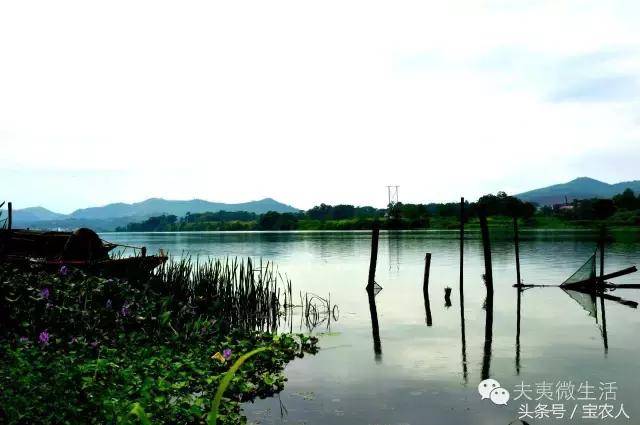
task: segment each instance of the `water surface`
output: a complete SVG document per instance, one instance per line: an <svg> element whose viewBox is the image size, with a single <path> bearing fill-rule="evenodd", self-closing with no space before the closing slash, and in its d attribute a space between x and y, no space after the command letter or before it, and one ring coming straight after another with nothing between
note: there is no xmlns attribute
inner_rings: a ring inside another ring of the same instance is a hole
<svg viewBox="0 0 640 425"><path fill-rule="evenodd" d="M587 307L598 310L595 317L559 288L533 289L521 293L520 332L518 341L518 291L511 286L516 281L514 247L509 237L495 239L492 246L494 283L493 316L486 315L481 242L476 234L469 234L464 246L464 310L460 310L459 243L456 231L381 232L376 280L383 288L371 304L366 291L371 239L369 232L115 233L101 235L107 240L132 245L146 245L151 253L161 247L175 255L259 257L273 261L293 282L295 290L331 296L331 301L339 306L338 318L310 331L320 336L320 353L291 363L285 371L289 380L284 391L278 396L243 405L250 422L269 424L507 424L518 417L525 401L531 411L538 405L562 404L565 411L561 420L558 406L556 418L526 418L527 423L640 423L640 409L634 399L640 392L639 341L640 319L639 311L609 300L604 303L605 318L600 300ZM522 277L525 283L558 284L574 272L595 250L594 237L587 233L537 231L522 233L520 250ZM636 242L613 242L607 246L605 267L608 272L640 263L640 251ZM513 398L504 407L487 400L482 400L476 389L483 376L498 380ZM556 388L560 381L572 381L575 399L586 394L578 392L580 384L593 385L595 400L558 400ZM616 416L622 402L630 418L583 419L585 406L611 404ZM425 255L432 252L429 293L432 327L427 324L422 285ZM616 400L599 400L601 383L617 382ZM517 384L531 385L533 400L514 400ZM617 290L612 295L640 301L640 291ZM616 283L638 283L638 276L631 275L616 279ZM452 287L451 307L445 306L444 287ZM294 320L293 331L310 332L299 320ZM372 305L377 313L378 333L372 329ZM544 383L553 385L553 400L548 400Z"/></svg>

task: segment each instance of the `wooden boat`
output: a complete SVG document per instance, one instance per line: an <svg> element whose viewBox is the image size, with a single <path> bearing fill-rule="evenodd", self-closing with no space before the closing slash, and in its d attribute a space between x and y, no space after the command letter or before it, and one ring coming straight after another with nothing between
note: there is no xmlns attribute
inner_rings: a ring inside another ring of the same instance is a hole
<svg viewBox="0 0 640 425"><path fill-rule="evenodd" d="M118 278L127 278L148 275L152 270L166 262L169 257L162 255L142 256L137 256L97 261L76 261L48 260L44 262L45 266L58 270L63 266L74 267L95 274Z"/></svg>
<svg viewBox="0 0 640 425"><path fill-rule="evenodd" d="M130 247L137 251L137 255L131 257L115 258L110 257L109 253L120 245L104 241L91 229L81 228L71 232L43 231L5 228L0 230L0 262L40 264L48 268L59 269L63 266L75 267L94 274L100 274L105 276L123 278L139 276L143 276L167 261L168 257L162 253L158 255L146 256L146 247Z"/></svg>
<svg viewBox="0 0 640 425"><path fill-rule="evenodd" d="M94 260L107 259L110 251L118 245L102 241L94 231L84 228L80 228L73 232L45 231L22 229L0 229L0 254L38 258L57 258Z"/></svg>

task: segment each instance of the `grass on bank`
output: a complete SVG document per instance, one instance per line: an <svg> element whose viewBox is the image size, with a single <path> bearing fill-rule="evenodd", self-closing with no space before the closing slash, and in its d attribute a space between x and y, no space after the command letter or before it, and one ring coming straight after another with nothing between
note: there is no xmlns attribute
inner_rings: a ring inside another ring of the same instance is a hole
<svg viewBox="0 0 640 425"><path fill-rule="evenodd" d="M276 289L283 293L287 287L272 269L241 261L214 261L201 265L186 260L170 264L145 280L133 282L89 276L79 271L52 273L33 266L0 265L0 318L3 324L0 338L0 423L138 423L131 410L137 402L155 423L200 423L206 420L214 395L230 366L244 354L257 349L265 349L240 368L230 382L220 406L219 424L244 423L239 402L270 395L283 388L285 378L282 372L286 363L306 352L315 352L315 339L300 335L280 335L255 329L266 329L272 326L267 317L283 306Z"/></svg>

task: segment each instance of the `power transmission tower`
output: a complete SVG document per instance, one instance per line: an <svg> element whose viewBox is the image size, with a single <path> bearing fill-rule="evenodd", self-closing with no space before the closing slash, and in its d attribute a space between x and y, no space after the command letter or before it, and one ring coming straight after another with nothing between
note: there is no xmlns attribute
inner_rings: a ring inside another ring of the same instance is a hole
<svg viewBox="0 0 640 425"><path fill-rule="evenodd" d="M393 219L397 218L397 212L395 208L399 201L398 198L398 191L399 185L389 185L385 187L387 187L388 193L388 206L386 215L389 219Z"/></svg>
<svg viewBox="0 0 640 425"><path fill-rule="evenodd" d="M398 191L399 185L390 185L386 186L388 190L388 207L390 208L392 207L399 202L398 199Z"/></svg>

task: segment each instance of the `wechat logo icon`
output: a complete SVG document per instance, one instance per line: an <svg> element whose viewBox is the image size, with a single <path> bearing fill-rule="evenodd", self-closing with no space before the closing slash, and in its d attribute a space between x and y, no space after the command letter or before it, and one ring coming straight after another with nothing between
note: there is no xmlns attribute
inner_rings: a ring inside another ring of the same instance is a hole
<svg viewBox="0 0 640 425"><path fill-rule="evenodd" d="M494 404L499 405L506 405L510 397L509 391L501 387L499 381L492 379L484 379L478 386L478 391L481 396L483 400L486 399L490 399Z"/></svg>

